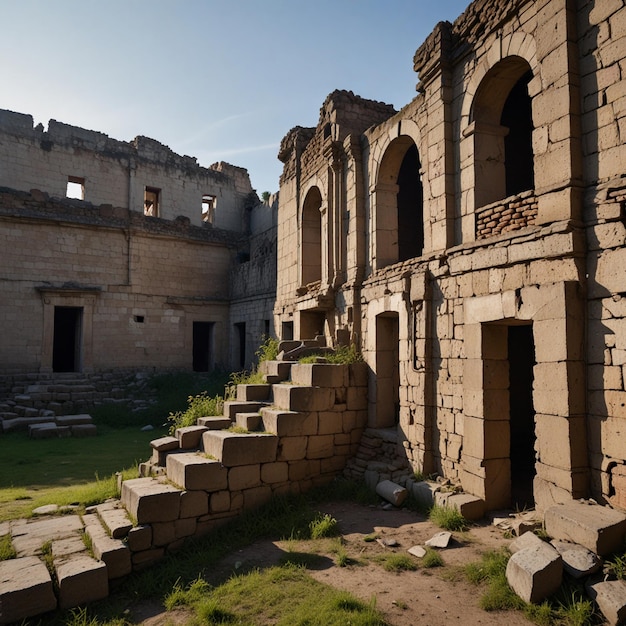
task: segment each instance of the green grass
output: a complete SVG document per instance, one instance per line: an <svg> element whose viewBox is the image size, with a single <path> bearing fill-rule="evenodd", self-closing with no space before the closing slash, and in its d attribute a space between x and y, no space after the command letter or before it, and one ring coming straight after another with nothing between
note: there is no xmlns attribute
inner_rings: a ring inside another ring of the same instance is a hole
<svg viewBox="0 0 626 626"><path fill-rule="evenodd" d="M394 572L411 571L417 570L418 566L415 560L407 554L397 553L390 553L379 556L375 560L381 564L386 571Z"/></svg>
<svg viewBox="0 0 626 626"><path fill-rule="evenodd" d="M375 609L374 603L365 603L344 592L318 582L309 575L305 568L291 565L261 569L231 578L221 585L211 588L205 581L197 579L184 590L178 585L166 599L165 604L169 610L177 606L191 607L201 623L210 624L233 624L253 626L260 623L270 623L279 626L338 626L348 624L356 626L385 626L385 621Z"/></svg>
<svg viewBox="0 0 626 626"><path fill-rule="evenodd" d="M10 535L4 535L0 537L0 561L3 561L16 558L17 554L12 544L11 537Z"/></svg>
<svg viewBox="0 0 626 626"><path fill-rule="evenodd" d="M444 562L442 557L438 551L430 547L426 547L426 553L422 559L422 564L425 568L429 568L440 567L444 565Z"/></svg>
<svg viewBox="0 0 626 626"><path fill-rule="evenodd" d="M468 527L468 523L458 510L450 507L436 505L431 508L429 515L430 521L444 530L453 531L465 531Z"/></svg>
<svg viewBox="0 0 626 626"><path fill-rule="evenodd" d="M326 515L320 516L313 520L310 524L310 534L312 539L316 539L328 537L333 537L339 535L339 530L337 520L327 514Z"/></svg>

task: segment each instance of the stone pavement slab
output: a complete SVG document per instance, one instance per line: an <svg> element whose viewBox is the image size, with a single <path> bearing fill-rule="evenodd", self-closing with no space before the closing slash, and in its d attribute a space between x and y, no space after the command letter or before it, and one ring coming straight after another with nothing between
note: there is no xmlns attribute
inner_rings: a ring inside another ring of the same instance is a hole
<svg viewBox="0 0 626 626"><path fill-rule="evenodd" d="M83 528L83 524L79 515L64 515L46 519L28 520L21 519L10 523L13 544L18 556L32 556L40 553L42 545L46 542L66 538L80 534Z"/></svg>

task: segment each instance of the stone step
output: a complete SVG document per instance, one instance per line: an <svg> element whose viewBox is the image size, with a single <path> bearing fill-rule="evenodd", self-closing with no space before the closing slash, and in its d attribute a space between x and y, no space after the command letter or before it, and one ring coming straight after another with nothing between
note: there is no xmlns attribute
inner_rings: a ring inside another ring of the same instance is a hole
<svg viewBox="0 0 626 626"><path fill-rule="evenodd" d="M58 586L58 601L60 609L67 609L106 598L109 594L109 590L106 564L93 558L87 554L82 553L54 561L54 568Z"/></svg>
<svg viewBox="0 0 626 626"><path fill-rule="evenodd" d="M26 431L30 425L50 422L50 417L20 417L12 419L6 419L2 421L3 432Z"/></svg>
<svg viewBox="0 0 626 626"><path fill-rule="evenodd" d="M261 416L259 412L252 412L248 413L244 412L245 413L237 413L236 416L235 425L240 428L244 429L251 432L261 430L263 430L263 424Z"/></svg>
<svg viewBox="0 0 626 626"><path fill-rule="evenodd" d="M189 453L169 454L166 461L167 476L170 481L188 491L200 490L209 492L222 490L227 488L228 471L218 460L208 458L205 454L187 452Z"/></svg>
<svg viewBox="0 0 626 626"><path fill-rule="evenodd" d="M199 426L203 426L209 430L220 430L229 428L234 424L230 418L222 416L207 416L198 418L197 423Z"/></svg>
<svg viewBox="0 0 626 626"><path fill-rule="evenodd" d="M293 362L289 361L275 361L264 361L259 364L259 371L266 376L266 380L269 382L269 377L273 378L272 382L279 382L289 380L291 369Z"/></svg>
<svg viewBox="0 0 626 626"><path fill-rule="evenodd" d="M335 388L340 387L347 387L349 378L349 365L323 364L315 364L295 363L291 369L291 382L296 385L314 386Z"/></svg>
<svg viewBox="0 0 626 626"><path fill-rule="evenodd" d="M616 551L623 547L626 534L626 514L607 507L582 501L571 501L548 508L545 513L544 520L546 533L552 538L578 543L599 555L604 556Z"/></svg>
<svg viewBox="0 0 626 626"><path fill-rule="evenodd" d="M110 537L107 531L103 526L98 516L93 514L83 516L83 521L85 525L85 532L90 539L94 556L99 560L106 564L106 574L109 579L119 578L128 574L132 571L131 554L127 545L120 539Z"/></svg>
<svg viewBox="0 0 626 626"><path fill-rule="evenodd" d="M318 417L316 412L301 412L270 408L264 408L260 410L264 431L275 434L279 437L301 436L316 435L318 432Z"/></svg>
<svg viewBox="0 0 626 626"><path fill-rule="evenodd" d="M236 400L244 402L265 402L270 401L271 397L272 386L269 384L239 384L237 387Z"/></svg>
<svg viewBox="0 0 626 626"><path fill-rule="evenodd" d="M223 416L228 418L233 422L235 421L237 412L256 412L268 404L265 402L247 402L235 400L224 402Z"/></svg>
<svg viewBox="0 0 626 626"><path fill-rule="evenodd" d="M201 441L203 433L208 430L207 427L196 425L194 426L188 426L175 429L175 436L178 440L180 449L195 450L199 449L201 445Z"/></svg>
<svg viewBox="0 0 626 626"><path fill-rule="evenodd" d="M122 539L128 535L129 531L133 528L133 524L126 511L118 500L112 500L95 506L94 509L104 527L112 538L117 539Z"/></svg>
<svg viewBox="0 0 626 626"><path fill-rule="evenodd" d="M203 436L203 449L205 453L216 459L226 467L266 463L275 461L277 456L278 438L275 434L261 433L236 433L229 431L206 431Z"/></svg>
<svg viewBox="0 0 626 626"><path fill-rule="evenodd" d="M0 562L0 606L2 610L0 617L0 623L6 624L23 620L56 609L57 601L53 589L53 583L50 575L44 563L38 558L33 555Z"/></svg>
<svg viewBox="0 0 626 626"><path fill-rule="evenodd" d="M292 411L325 411L333 408L335 399L335 391L331 388L327 388L304 386L300 386L288 384L275 384L273 387L273 403L276 407Z"/></svg>
<svg viewBox="0 0 626 626"><path fill-rule="evenodd" d="M140 525L156 522L168 522L178 519L180 508L181 490L167 483L150 477L127 480L122 483L121 502L128 512Z"/></svg>

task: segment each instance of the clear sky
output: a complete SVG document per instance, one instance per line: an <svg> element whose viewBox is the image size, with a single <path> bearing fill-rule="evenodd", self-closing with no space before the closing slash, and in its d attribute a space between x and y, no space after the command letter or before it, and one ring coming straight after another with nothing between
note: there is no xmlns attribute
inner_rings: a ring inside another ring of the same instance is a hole
<svg viewBox="0 0 626 626"><path fill-rule="evenodd" d="M277 191L282 167L276 156L281 139L294 125L316 126L322 101L335 89L346 89L365 97L402 107L415 97L416 76L412 69L413 54L438 21L457 19L470 0L0 0L0 108L30 114L45 127L50 119L105 133L124 142L142 134L164 143L177 153L195 156L204 167L221 160L247 168L256 192Z"/></svg>

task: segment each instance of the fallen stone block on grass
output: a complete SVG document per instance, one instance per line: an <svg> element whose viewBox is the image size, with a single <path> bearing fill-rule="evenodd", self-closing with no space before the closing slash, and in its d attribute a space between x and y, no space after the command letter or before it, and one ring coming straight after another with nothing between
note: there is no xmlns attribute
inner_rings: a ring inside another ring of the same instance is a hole
<svg viewBox="0 0 626 626"><path fill-rule="evenodd" d="M609 626L617 626L626 622L626 581L620 580L610 581L593 583L586 586L588 592L590 596L598 605Z"/></svg>
<svg viewBox="0 0 626 626"><path fill-rule="evenodd" d="M547 534L553 538L577 543L587 548L600 556L604 556L620 549L623 545L626 534L626 514L601 505L578 501L571 501L566 503L556 505L547 509L545 513L545 526Z"/></svg>
<svg viewBox="0 0 626 626"><path fill-rule="evenodd" d="M545 542L541 541L540 545L522 549L511 556L507 565L506 572L507 581L516 594L525 601L531 603L538 603L556 592L561 585L563 566L561 557L553 547Z"/></svg>

